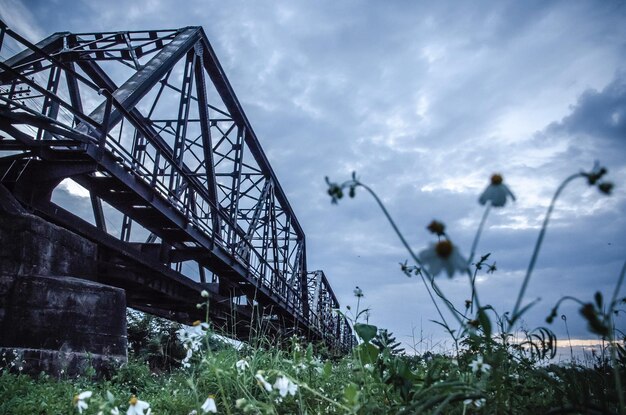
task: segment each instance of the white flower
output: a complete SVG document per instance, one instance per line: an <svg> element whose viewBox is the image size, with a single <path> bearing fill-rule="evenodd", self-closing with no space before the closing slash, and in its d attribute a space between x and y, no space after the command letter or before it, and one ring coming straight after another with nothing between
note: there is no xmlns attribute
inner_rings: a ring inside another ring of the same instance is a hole
<svg viewBox="0 0 626 415"><path fill-rule="evenodd" d="M186 349L186 354L185 358L182 359L181 363L183 367L184 368L188 368L192 365L189 362L193 355L193 351L190 347L189 349L184 343L184 345Z"/></svg>
<svg viewBox="0 0 626 415"><path fill-rule="evenodd" d="M356 286L354 290L354 296L360 298L364 296L362 289L360 287Z"/></svg>
<svg viewBox="0 0 626 415"><path fill-rule="evenodd" d="M201 294L201 297L206 298L210 297L209 296L209 295L208 291L204 290L202 290L200 294Z"/></svg>
<svg viewBox="0 0 626 415"><path fill-rule="evenodd" d="M277 378L275 383L274 388L278 390L281 397L285 397L288 393L293 396L294 396L297 390L297 385L292 382L286 376L282 376Z"/></svg>
<svg viewBox="0 0 626 415"><path fill-rule="evenodd" d="M92 396L92 392L90 391L84 391L79 394L74 396L73 400L74 404L77 408L79 413L82 414L83 410L88 408L88 404L84 401Z"/></svg>
<svg viewBox="0 0 626 415"><path fill-rule="evenodd" d="M129 407L127 411L127 415L149 415L150 413L149 407L149 403L139 400L134 394L129 401ZM144 414L144 410L149 409L148 414Z"/></svg>
<svg viewBox="0 0 626 415"><path fill-rule="evenodd" d="M199 350L206 335L206 331L209 327L209 325L198 320L193 323L192 326L187 326L183 327L176 332L179 339L186 350L186 356L182 361L183 367L188 367L190 366L189 362L194 352Z"/></svg>
<svg viewBox="0 0 626 415"><path fill-rule="evenodd" d="M432 276L437 276L444 268L449 278L452 277L457 270L462 272L467 270L467 261L461 255L456 247L448 240L442 240L436 244L432 244L426 249L419 253L419 258Z"/></svg>
<svg viewBox="0 0 626 415"><path fill-rule="evenodd" d="M481 371L483 373L487 373L491 368L492 367L488 364L483 362L483 358L480 354L470 365L471 368L473 373L478 373L476 372Z"/></svg>
<svg viewBox="0 0 626 415"><path fill-rule="evenodd" d="M260 386L264 388L267 392L271 392L272 388L271 384L268 383L264 378L261 373L257 373L255 376L259 385Z"/></svg>
<svg viewBox="0 0 626 415"><path fill-rule="evenodd" d="M204 322L199 321L201 320L197 320L192 323L192 325L188 330L189 335L193 337L204 337L206 333L205 333L207 329L208 331L209 326L208 323Z"/></svg>
<svg viewBox="0 0 626 415"><path fill-rule="evenodd" d="M213 394L212 396L210 394L201 407L204 413L209 413L209 412L213 413L217 413L217 409Z"/></svg>
<svg viewBox="0 0 626 415"><path fill-rule="evenodd" d="M116 407L115 407L111 410L111 414L114 415L119 415L120 413L118 408Z"/></svg>
<svg viewBox="0 0 626 415"><path fill-rule="evenodd" d="M559 376L555 373L551 371L546 373L549 375L547 376L549 376L553 379L559 381L560 381L560 380Z"/></svg>
<svg viewBox="0 0 626 415"><path fill-rule="evenodd" d="M193 322L191 326L185 326L178 330L177 329L177 334L181 342L186 343L193 343L205 337L205 331L209 328L208 324L198 320Z"/></svg>
<svg viewBox="0 0 626 415"><path fill-rule="evenodd" d="M503 177L499 174L494 174L491 178L491 183L484 191L479 198L479 203L482 205L489 201L493 207L501 207L505 205L508 195L515 201L515 197L509 188L503 183Z"/></svg>
<svg viewBox="0 0 626 415"><path fill-rule="evenodd" d="M242 359L236 362L236 367L238 371L242 372L246 370L249 366L249 364L247 360L246 359Z"/></svg>
<svg viewBox="0 0 626 415"><path fill-rule="evenodd" d="M294 366L294 368L296 371L296 373L300 373L301 371L306 370L308 366L303 362L300 362Z"/></svg>
<svg viewBox="0 0 626 415"><path fill-rule="evenodd" d="M467 399L463 401L464 405L468 405L473 404L478 408L482 407L486 402L486 398L482 398L480 399L475 400L471 399Z"/></svg>

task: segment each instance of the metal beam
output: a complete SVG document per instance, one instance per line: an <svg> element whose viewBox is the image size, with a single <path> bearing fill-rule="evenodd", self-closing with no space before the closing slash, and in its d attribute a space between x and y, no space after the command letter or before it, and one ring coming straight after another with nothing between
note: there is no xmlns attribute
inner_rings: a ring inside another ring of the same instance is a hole
<svg viewBox="0 0 626 415"><path fill-rule="evenodd" d="M199 39L199 28L189 27L180 31L175 38L162 49L140 70L133 75L122 85L112 93L112 98L122 107L128 111L135 107L141 98L147 94L152 87L159 82L164 75L188 52ZM100 123L104 120L107 105L103 103L92 112L90 117ZM112 110L108 122L109 128L114 126L122 119L123 115L117 108Z"/></svg>

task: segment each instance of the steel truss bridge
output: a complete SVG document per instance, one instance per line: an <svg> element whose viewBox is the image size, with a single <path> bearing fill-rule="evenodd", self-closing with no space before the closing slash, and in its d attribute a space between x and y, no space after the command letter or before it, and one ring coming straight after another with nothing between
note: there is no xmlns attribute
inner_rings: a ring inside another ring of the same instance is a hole
<svg viewBox="0 0 626 415"><path fill-rule="evenodd" d="M332 310L340 306L323 271L308 272L304 233L201 26L169 30L86 33L55 33L34 45L0 21L0 182L31 212L97 243L97 281L126 289L128 306L182 322L205 316L197 307L202 289L209 292L211 322L243 340L259 330L270 335L300 334L311 340L325 341L330 347L347 350L355 343L349 324ZM89 191L89 219L54 201L53 191L67 178Z"/></svg>

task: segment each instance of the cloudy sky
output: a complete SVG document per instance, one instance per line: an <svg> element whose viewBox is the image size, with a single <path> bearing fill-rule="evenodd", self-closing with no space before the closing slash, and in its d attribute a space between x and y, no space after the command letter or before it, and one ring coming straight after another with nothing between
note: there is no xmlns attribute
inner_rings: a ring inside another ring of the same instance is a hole
<svg viewBox="0 0 626 415"><path fill-rule="evenodd" d="M622 1L502 1L448 2L318 1L242 2L145 0L126 5L127 1L0 0L0 15L12 27L34 42L56 31L102 31L175 28L202 25L306 233L309 269L324 269L343 306L356 304L352 289L358 284L366 294L361 304L371 308L370 322L389 329L402 341L421 350L434 344L450 346L442 329L429 321L438 317L420 281L405 277L397 264L409 257L371 198L364 193L331 206L324 181L326 175L337 181L346 180L353 170L380 195L416 252L434 240L424 227L434 218L444 222L454 242L466 256L484 209L476 201L493 173L500 172L518 200L491 213L477 253L490 253L498 268L496 274L479 276L478 287L482 304L491 304L501 313L512 309L549 201L561 181L568 175L592 167L596 159L607 167L616 190L607 198L581 180L571 183L559 200L525 300L542 299L524 318L527 328L539 327L559 297L570 294L589 302L597 289L610 298L626 255L626 4ZM459 308L469 296L467 277L440 277L441 288ZM563 305L572 338L593 340L572 303ZM550 326L562 340L567 337L562 319ZM616 323L626 331L626 318L623 312Z"/></svg>

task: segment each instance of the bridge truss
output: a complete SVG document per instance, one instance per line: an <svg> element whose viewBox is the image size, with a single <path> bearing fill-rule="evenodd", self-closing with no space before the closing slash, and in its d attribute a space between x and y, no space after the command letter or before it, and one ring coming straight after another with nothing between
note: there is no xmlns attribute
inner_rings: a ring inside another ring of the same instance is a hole
<svg viewBox="0 0 626 415"><path fill-rule="evenodd" d="M307 271L305 235L205 34L200 26L168 30L91 33L56 33L34 45L2 23L0 27L0 182L32 212L98 243L98 281L125 288L129 306L183 322L205 314L196 308L201 290L209 291L211 320L235 336L245 338L260 327L269 333L300 334L312 340L325 340L330 347L349 349L355 341L348 323L333 311L340 306L324 273ZM53 202L53 192L67 178L88 190L91 220ZM113 227L107 212L114 212L119 219Z"/></svg>

